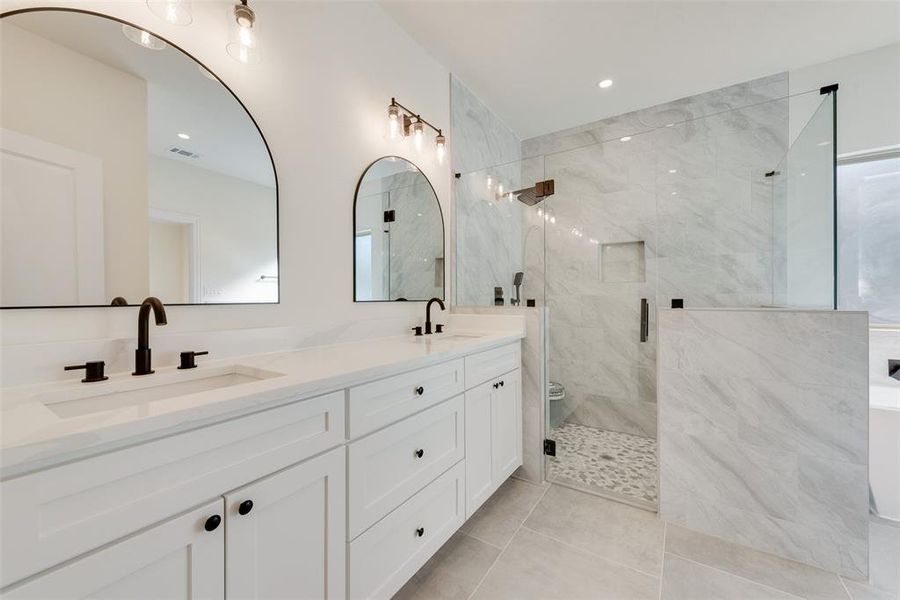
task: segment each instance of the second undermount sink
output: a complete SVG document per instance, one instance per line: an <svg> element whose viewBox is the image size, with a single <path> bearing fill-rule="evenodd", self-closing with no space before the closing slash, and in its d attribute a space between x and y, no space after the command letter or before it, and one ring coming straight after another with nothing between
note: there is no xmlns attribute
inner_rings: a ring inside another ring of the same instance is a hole
<svg viewBox="0 0 900 600"><path fill-rule="evenodd" d="M228 365L209 369L177 370L127 379L123 378L96 384L86 384L82 387L45 393L35 398L60 418L71 418L125 407L136 406L206 391L242 385L280 376L284 374L241 365Z"/></svg>

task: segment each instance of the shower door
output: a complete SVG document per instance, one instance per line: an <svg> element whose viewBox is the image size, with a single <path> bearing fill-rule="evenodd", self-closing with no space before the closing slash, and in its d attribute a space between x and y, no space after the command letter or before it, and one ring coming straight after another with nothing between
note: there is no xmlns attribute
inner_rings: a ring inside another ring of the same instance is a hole
<svg viewBox="0 0 900 600"><path fill-rule="evenodd" d="M553 222L545 229L549 351L548 372L550 387L547 414L548 437L555 442L556 455L547 459L547 479L650 507L656 504L655 320L659 263L656 194L657 164L653 135L635 135L625 142L617 140L548 154L545 158L546 177L554 180L555 193L546 203Z"/></svg>

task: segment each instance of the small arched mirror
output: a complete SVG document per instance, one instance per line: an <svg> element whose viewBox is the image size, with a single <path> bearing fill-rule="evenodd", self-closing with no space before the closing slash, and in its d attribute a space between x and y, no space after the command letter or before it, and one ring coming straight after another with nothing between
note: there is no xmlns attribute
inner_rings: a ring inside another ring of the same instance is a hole
<svg viewBox="0 0 900 600"><path fill-rule="evenodd" d="M437 196L425 175L412 163L400 157L390 156L375 161L364 172L357 187L354 209L354 300L358 302L383 301L425 301L433 297L444 298L444 227L442 214Z"/></svg>

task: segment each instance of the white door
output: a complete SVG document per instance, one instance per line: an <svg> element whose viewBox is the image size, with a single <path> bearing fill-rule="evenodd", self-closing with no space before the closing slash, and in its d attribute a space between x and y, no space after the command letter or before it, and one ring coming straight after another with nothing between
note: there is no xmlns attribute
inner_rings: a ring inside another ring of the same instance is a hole
<svg viewBox="0 0 900 600"><path fill-rule="evenodd" d="M345 448L338 449L290 468L226 495L227 528L226 539L226 587L228 599L310 599L343 598L345 594Z"/></svg>
<svg viewBox="0 0 900 600"><path fill-rule="evenodd" d="M493 476L497 482L502 482L512 474L522 463L522 452L521 371L517 369L500 377L498 381L500 387L492 389L491 416L491 425Z"/></svg>
<svg viewBox="0 0 900 600"><path fill-rule="evenodd" d="M5 599L103 599L190 600L224 599L224 546L223 503L221 499L162 523L134 536L104 548L37 577L18 587L14 586L3 593ZM211 531L206 531L207 520L219 516L219 525Z"/></svg>
<svg viewBox="0 0 900 600"><path fill-rule="evenodd" d="M465 409L466 503L466 518L471 517L496 488L492 473L493 466L491 442L492 397L494 381L489 381L465 392Z"/></svg>
<svg viewBox="0 0 900 600"><path fill-rule="evenodd" d="M0 227L1 286L3 306L34 306L106 304L104 255L102 161L98 158L9 130L0 130L0 180L2 184Z"/></svg>

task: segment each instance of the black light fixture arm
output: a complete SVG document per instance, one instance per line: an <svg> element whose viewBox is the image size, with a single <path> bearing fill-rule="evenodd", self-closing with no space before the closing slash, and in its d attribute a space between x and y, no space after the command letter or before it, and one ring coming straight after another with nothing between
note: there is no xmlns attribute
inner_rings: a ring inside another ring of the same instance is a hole
<svg viewBox="0 0 900 600"><path fill-rule="evenodd" d="M398 102L393 96L391 99L391 106L395 106L401 109L405 113L407 117L414 117L418 123L420 122L427 126L439 135L442 135L442 130L421 117L419 114L414 112L405 106Z"/></svg>

